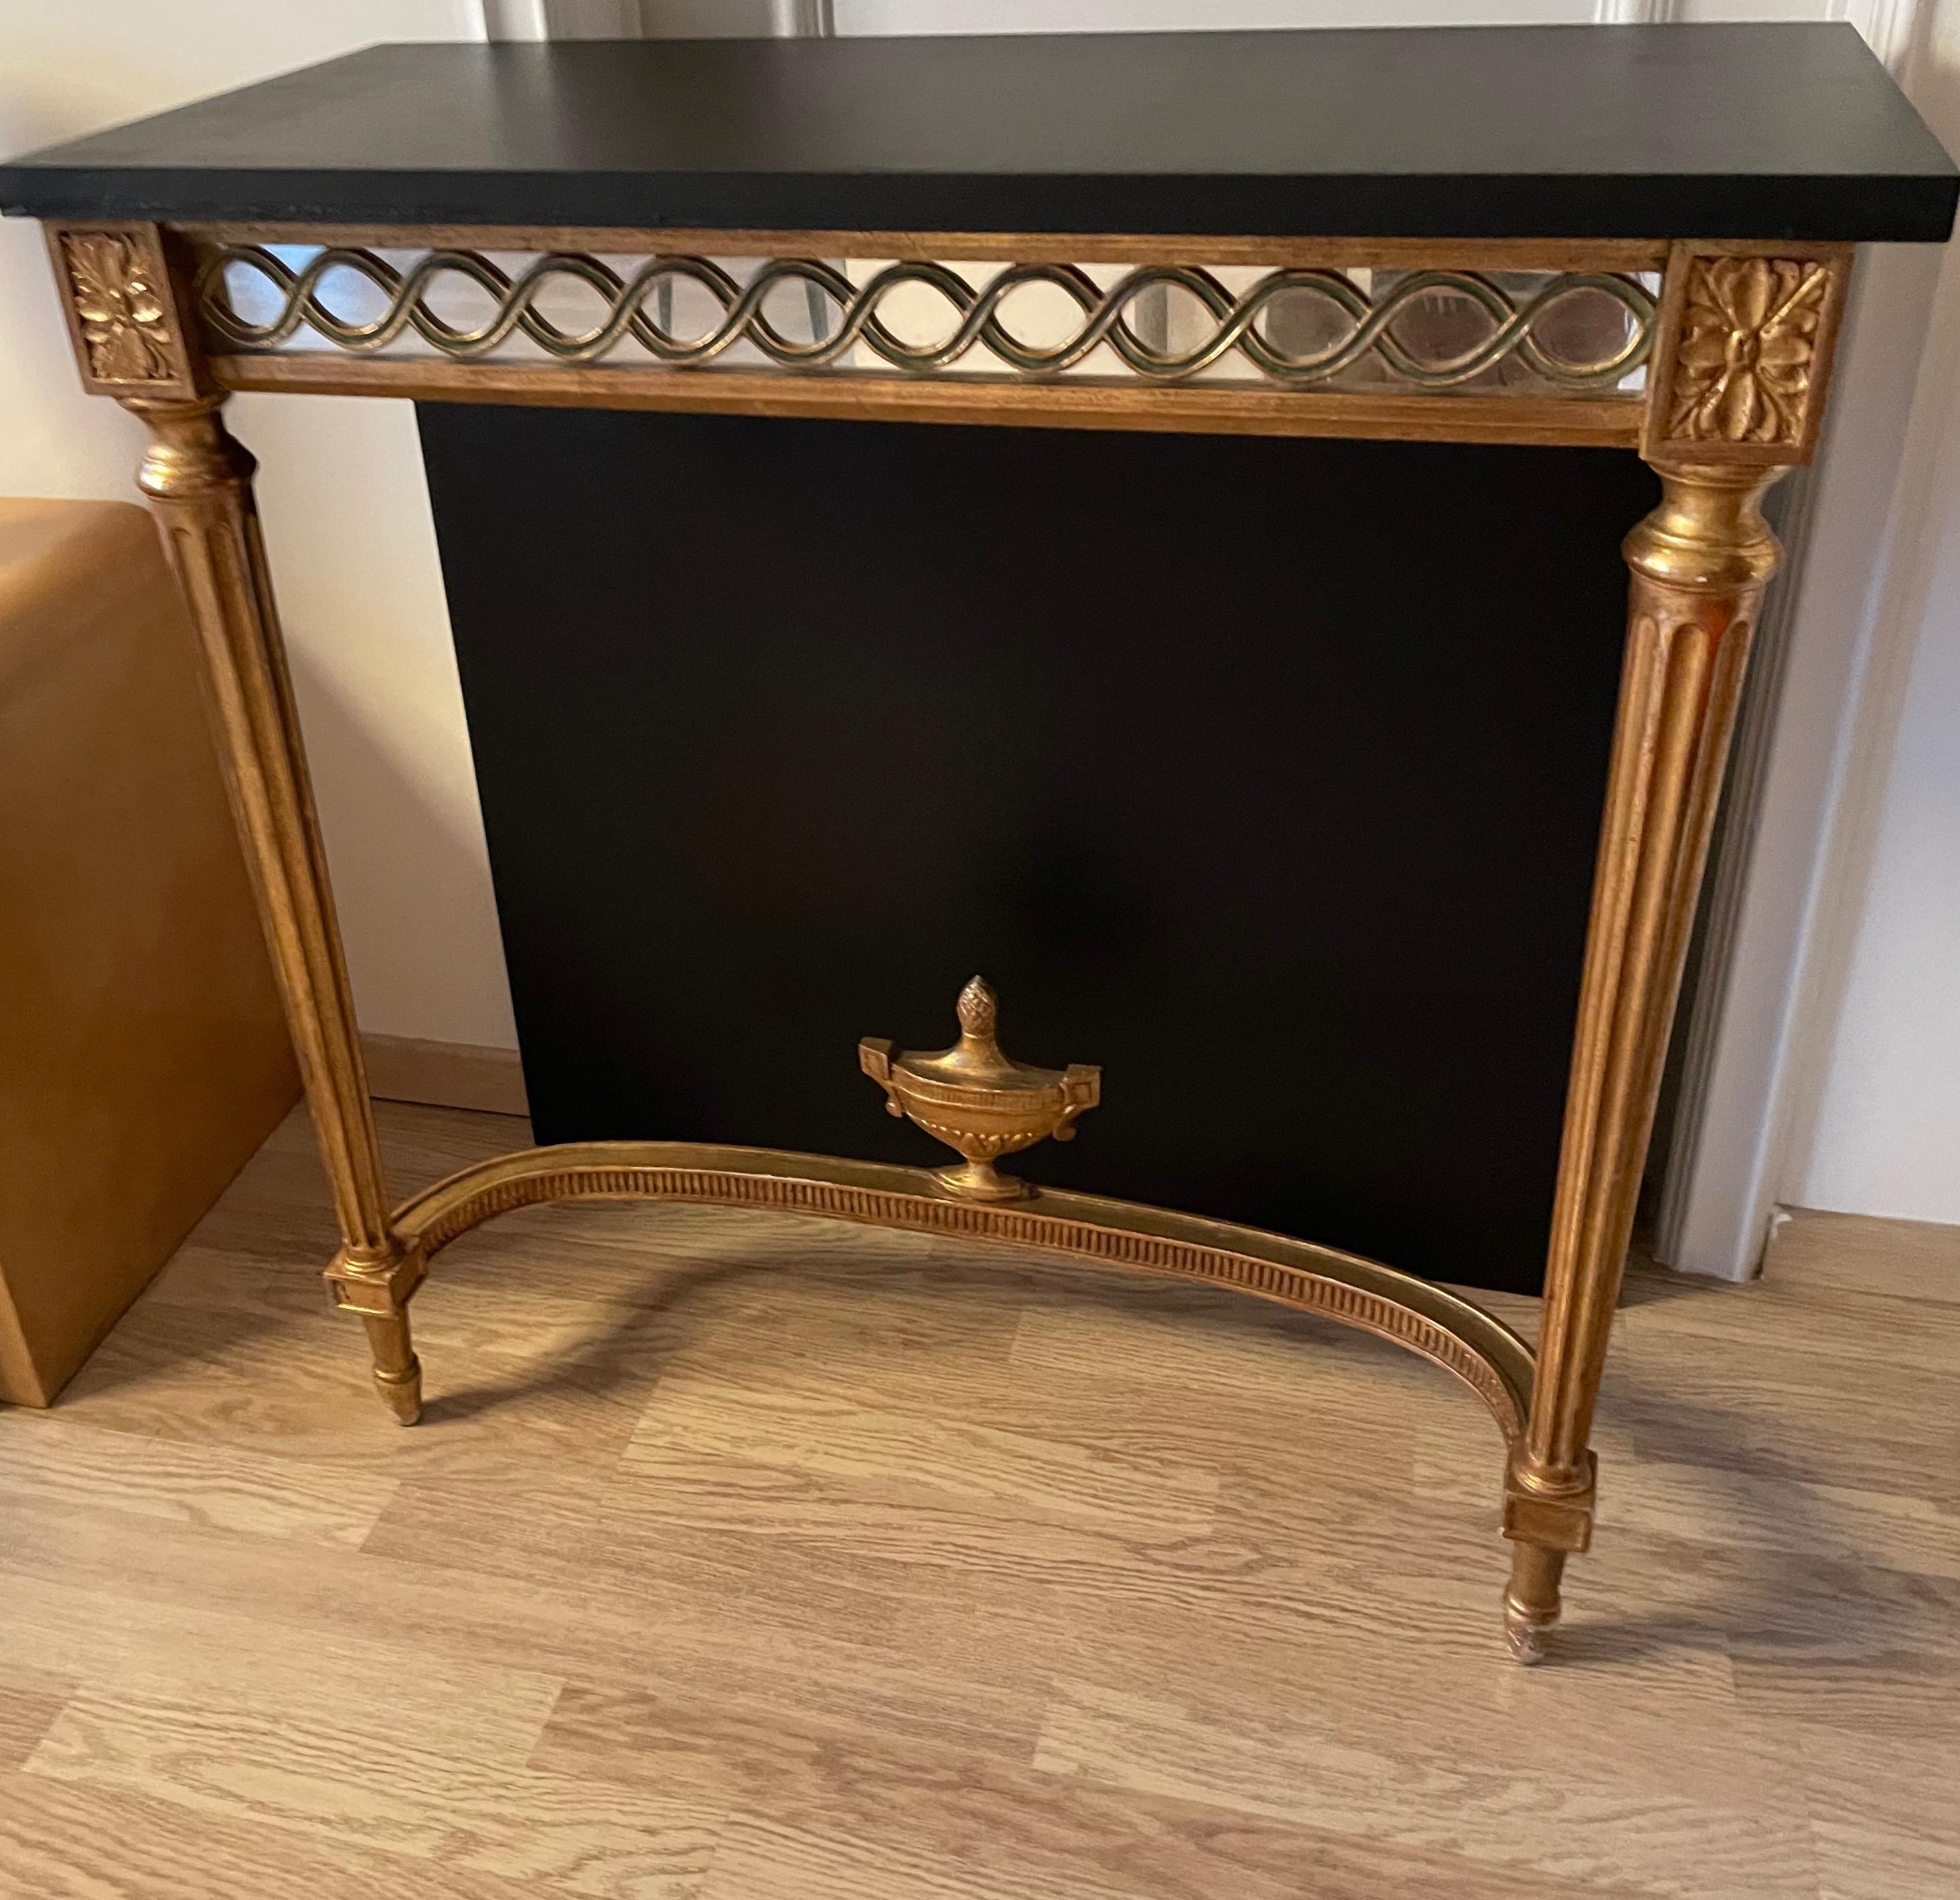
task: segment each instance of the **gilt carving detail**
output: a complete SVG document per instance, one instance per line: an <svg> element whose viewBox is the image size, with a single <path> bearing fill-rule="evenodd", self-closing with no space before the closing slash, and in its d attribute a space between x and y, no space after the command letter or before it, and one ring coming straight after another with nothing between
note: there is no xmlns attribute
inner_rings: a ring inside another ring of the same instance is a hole
<svg viewBox="0 0 1960 1900"><path fill-rule="evenodd" d="M976 974L962 990L956 1006L961 1037L952 1047L934 1053L897 1052L889 1039L867 1037L860 1043L860 1066L886 1091L888 1113L908 1119L963 1156L963 1164L934 1171L940 1189L959 1198L990 1203L1026 1197L1034 1191L1024 1181L998 1173L992 1162L1048 1138L1064 1142L1074 1138L1076 1120L1100 1101L1100 1070L1092 1065L1071 1065L1064 1072L1036 1067L1007 1059L999 1046L998 1000L991 987Z"/></svg>
<svg viewBox="0 0 1960 1900"><path fill-rule="evenodd" d="M1819 331L1833 286L1831 269L1815 262L1758 256L1710 256L1694 260L1686 287L1666 431L1670 440L1794 447L1804 441L1818 364Z"/></svg>
<svg viewBox="0 0 1960 1900"><path fill-rule="evenodd" d="M61 240L75 307L91 374L103 383L137 384L173 380L173 342L163 287L138 244L114 232L84 232L65 234Z"/></svg>

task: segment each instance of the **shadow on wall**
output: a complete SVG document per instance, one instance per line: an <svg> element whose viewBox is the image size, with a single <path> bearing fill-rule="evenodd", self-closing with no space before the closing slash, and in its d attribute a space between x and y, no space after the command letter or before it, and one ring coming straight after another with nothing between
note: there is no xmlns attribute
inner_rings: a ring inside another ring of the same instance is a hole
<svg viewBox="0 0 1960 1900"><path fill-rule="evenodd" d="M517 1045L475 779L412 405L367 399L247 396L231 405L230 426L260 461L257 488L361 1026L370 1032L507 1049Z"/></svg>
<svg viewBox="0 0 1960 1900"><path fill-rule="evenodd" d="M361 1024L364 1031L500 1048L517 1045L482 828L473 801L465 808L416 760L400 756L387 732L348 690L345 676L295 642L291 662Z"/></svg>

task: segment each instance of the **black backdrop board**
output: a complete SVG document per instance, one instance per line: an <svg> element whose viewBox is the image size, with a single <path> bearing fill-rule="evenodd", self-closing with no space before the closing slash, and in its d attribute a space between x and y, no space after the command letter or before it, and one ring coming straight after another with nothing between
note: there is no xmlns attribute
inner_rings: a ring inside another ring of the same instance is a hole
<svg viewBox="0 0 1960 1900"><path fill-rule="evenodd" d="M1020 1158L1030 1177L1279 1228L1449 1280L1535 1290L1541 1274L1619 657L1625 587L1616 544L1655 499L1652 475L1625 453L439 406L419 414L538 1139L697 1139L936 1164L944 1151L886 1114L854 1055L864 1034L933 1047L951 1040L954 994L976 969L1001 993L1004 1043L1024 1061L1101 1063L1106 1097L1074 1143Z"/></svg>

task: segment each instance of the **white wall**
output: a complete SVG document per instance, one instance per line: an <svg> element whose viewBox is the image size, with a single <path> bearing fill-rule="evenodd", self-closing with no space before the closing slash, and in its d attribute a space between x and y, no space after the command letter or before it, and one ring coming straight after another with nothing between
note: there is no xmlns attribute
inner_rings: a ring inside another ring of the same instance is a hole
<svg viewBox="0 0 1960 1900"><path fill-rule="evenodd" d="M836 30L841 34L1128 31L1586 22L1594 17L1593 0L832 0Z"/></svg>
<svg viewBox="0 0 1960 1900"><path fill-rule="evenodd" d="M1960 246L1943 264L1910 421L1873 643L1829 873L1829 907L1820 934L1809 1011L1818 1050L1803 1098L1783 1198L1798 1205L1960 1223L1960 445L1954 429L1960 389ZM1960 0L1927 7L1922 39L1905 75L1915 103L1951 150L1960 151Z"/></svg>
<svg viewBox="0 0 1960 1900"><path fill-rule="evenodd" d="M263 463L259 490L361 1018L366 1029L453 1041L514 1046L514 1037L466 733L412 408L403 402L240 397L230 406L231 425ZM305 6L286 0L0 0L0 151L18 153L384 40L479 38L476 0L345 0ZM8 219L0 234L0 493L129 500L142 431L113 404L80 393L37 225Z"/></svg>

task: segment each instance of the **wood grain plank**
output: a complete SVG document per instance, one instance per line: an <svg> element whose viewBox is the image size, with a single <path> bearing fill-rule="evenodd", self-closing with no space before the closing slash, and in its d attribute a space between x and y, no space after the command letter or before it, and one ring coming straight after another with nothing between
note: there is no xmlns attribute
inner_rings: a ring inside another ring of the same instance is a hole
<svg viewBox="0 0 1960 1900"><path fill-rule="evenodd" d="M1613 1410L1642 1459L1694 1463L1718 1440L1723 1467L1809 1483L1907 1494L1960 1503L1960 1409L1952 1403L1952 1371L1901 1363L1876 1374L1866 1361L1787 1346L1765 1325L1743 1352L1732 1340L1685 1333L1629 1333L1619 1358Z"/></svg>
<svg viewBox="0 0 1960 1900"><path fill-rule="evenodd" d="M1147 1283L1117 1298L1026 1305L1010 1358L1015 1369L1074 1390L1103 1414L1176 1414L1184 1432L1204 1432L1229 1456L1242 1455L1252 1432L1282 1447L1332 1434L1345 1443L1364 1433L1392 1445L1404 1435L1380 1431L1386 1391L1436 1420L1455 1420L1501 1453L1502 1442L1478 1400L1446 1373L1395 1345L1305 1314L1259 1306L1216 1288L1162 1287Z"/></svg>
<svg viewBox="0 0 1960 1900"><path fill-rule="evenodd" d="M1140 1592L1110 1600L1058 1596L1068 1632L1057 1670L1109 1692L1204 1708L1218 1728L1304 1712L1348 1744L1392 1760L1431 1743L1494 1771L1561 1782L1596 1756L1610 1733L1615 1775L1631 1787L1700 1799L1716 1788L1739 1805L1771 1797L1790 1774L1739 1704L1728 1647L1719 1632L1693 1625L1643 1570L1608 1598L1585 1597L1566 1636L1561 1671L1519 1672L1491 1643L1491 1594L1503 1584L1503 1555L1491 1552L1488 1520L1424 1520L1379 1514L1316 1526L1351 1553L1345 1564L1325 1558L1316 1576L1303 1559L1292 1592L1214 1591L1213 1607L1169 1609ZM1424 1567L1408 1576L1410 1552L1422 1552ZM1463 1581L1446 1590L1440 1581L1454 1570Z"/></svg>
<svg viewBox="0 0 1960 1900"><path fill-rule="evenodd" d="M1475 1862L1532 1868L1585 1886L1621 1882L1650 1892L1724 1900L1783 1900L1816 1889L1804 1816L1690 1801L1618 1785L1608 1762L1557 1778L1494 1774L1476 1762L1431 1753L1414 1737L1398 1758L1356 1747L1300 1720L1241 1718L1230 1729L1201 1721L1172 1703L1065 1682L1044 1726L1036 1765L1143 1791L1286 1819L1366 1840L1452 1851Z"/></svg>
<svg viewBox="0 0 1960 1900"><path fill-rule="evenodd" d="M1163 1455L1137 1435L1113 1447L1106 1432L1066 1437L1004 1422L1013 1417L1011 1393L1004 1407L960 1406L956 1391L931 1411L870 1401L838 1382L758 1384L695 1374L674 1374L663 1381L625 1450L622 1463L631 1470L641 1447L678 1447L847 1479L873 1475L952 1498L1007 1503L1039 1517L1121 1531L1136 1525L1171 1536L1200 1533L1211 1521L1218 1480L1201 1466Z"/></svg>
<svg viewBox="0 0 1960 1900"><path fill-rule="evenodd" d="M0 1891L23 1900L205 1900L291 1894L317 1900L537 1900L538 1886L379 1850L363 1840L325 1837L184 1806L154 1796L19 1773L0 1775Z"/></svg>
<svg viewBox="0 0 1960 1900"><path fill-rule="evenodd" d="M1831 1383L1869 1390L1871 1382L1902 1365L1939 1374L1960 1359L1960 1301L1768 1279L1736 1286L1713 1282L1707 1288L1687 1288L1678 1280L1671 1297L1649 1298L1621 1314L1621 1338L1652 1342L1656 1356L1664 1355L1668 1340L1685 1336L1747 1349L1770 1338L1783 1351L1821 1355L1816 1373Z"/></svg>
<svg viewBox="0 0 1960 1900"><path fill-rule="evenodd" d="M1930 1304L1960 1304L1960 1226L1798 1209L1774 1233L1765 1254L1762 1275L1768 1287L1796 1294L1825 1287L1862 1297L1902 1298Z"/></svg>
<svg viewBox="0 0 1960 1900"><path fill-rule="evenodd" d="M593 1786L582 1778L491 1766L453 1746L438 1749L415 1739L411 1723L393 1739L262 1708L218 1706L208 1700L86 1691L68 1703L25 1765L28 1774L161 1798L203 1813L361 1842L422 1860L612 1900L692 1900L710 1861L724 1802L695 1792L682 1796Z"/></svg>
<svg viewBox="0 0 1960 1900"><path fill-rule="evenodd" d="M403 1432L372 1401L364 1341L346 1320L318 1308L286 1317L141 1301L70 1387L73 1419L98 1428L211 1447L242 1444L326 1469L394 1477L433 1475L494 1485L507 1481L514 1460L574 1469L611 1467L632 1436L659 1371L624 1342L616 1351L509 1356L479 1352L431 1374L426 1422L441 1429Z"/></svg>
<svg viewBox="0 0 1960 1900"><path fill-rule="evenodd" d="M397 1481L361 1473L326 1469L228 1445L192 1446L85 1427L65 1414L59 1418L0 1412L0 1511L30 1502L123 1511L275 1537L358 1546L395 1493Z"/></svg>
<svg viewBox="0 0 1960 1900"><path fill-rule="evenodd" d="M486 1566L464 1576L440 1563L231 1539L141 1520L119 1522L108 1535L26 1514L0 1551L0 1569L63 1590L109 1593L157 1605L196 1601L213 1612L261 1618L294 1641L338 1644L381 1635L448 1668L520 1657L530 1673L606 1681L624 1675L695 1685L708 1693L756 1692L801 1698L813 1706L862 1709L883 1726L1025 1754L1039 1720L1041 1679L999 1646L1001 1633L918 1622L900 1642L874 1620L865 1632L830 1627L790 1603L769 1614L721 1590L699 1598L654 1578L628 1588L606 1578L517 1578ZM978 1679L963 1681L947 1664L963 1654Z"/></svg>
<svg viewBox="0 0 1960 1900"><path fill-rule="evenodd" d="M0 1772L18 1768L38 1745L58 1714L79 1689L79 1679L43 1666L31 1665L10 1657L0 1662Z"/></svg>
<svg viewBox="0 0 1960 1900"><path fill-rule="evenodd" d="M1960 1701L1949 1702L1944 1717L1890 1736L1831 1729L1816 1719L1800 1719L1780 1731L1791 1759L1803 1778L1806 1800L1814 1822L1841 1841L1868 1832L1897 1840L1915 1840L1960 1856Z"/></svg>
<svg viewBox="0 0 1960 1900"><path fill-rule="evenodd" d="M840 1664L854 1658L861 1668L897 1647L913 1666L934 1670L947 1691L1001 1679L1001 1665L986 1655L989 1641L1014 1641L1017 1658L1036 1657L1033 1635L1048 1623L1040 1593L1023 1588L1010 1607L998 1602L987 1579L955 1569L924 1569L845 1544L791 1552L741 1531L641 1523L631 1512L595 1504L590 1490L562 1484L502 1493L411 1487L368 1543L368 1552L427 1565L439 1562L473 1577L490 1571L523 1585L571 1592L597 1587L644 1603L675 1648L692 1638L701 1607L738 1601L756 1651L794 1643L800 1633L820 1629Z"/></svg>
<svg viewBox="0 0 1960 1900"><path fill-rule="evenodd" d="M344 1628L280 1619L267 1603L222 1604L223 1590L143 1596L133 1590L84 1588L0 1569L0 1619L11 1649L36 1658L37 1668L79 1686L282 1710L297 1721L317 1716L387 1736L408 1720L431 1745L465 1746L479 1757L517 1767L527 1758L562 1686L562 1679L491 1651L451 1656L414 1644L350 1616ZM210 1560L222 1563L223 1549L205 1546Z"/></svg>
<svg viewBox="0 0 1960 1900"><path fill-rule="evenodd" d="M1960 1890L1960 1849L1917 1833L1904 1834L1834 1823L1817 1823L1814 1828L1820 1900L1949 1900Z"/></svg>
<svg viewBox="0 0 1960 1900"><path fill-rule="evenodd" d="M1596 1534L1608 1545L1623 1530L1651 1539L1841 1562L1872 1562L1884 1569L1960 1576L1960 1512L1932 1498L1908 1492L1809 1482L1776 1469L1740 1469L1724 1460L1724 1447L1713 1440L1688 1460L1640 1456L1635 1437L1615 1421L1601 1430L1595 1441L1607 1479L1600 1489ZM1437 1503L1470 1498L1488 1479L1488 1462L1460 1435L1424 1428L1414 1456L1418 1495Z"/></svg>
<svg viewBox="0 0 1960 1900"><path fill-rule="evenodd" d="M896 1893L1052 1900L1074 1895L1112 1900L1206 1900L1224 1892L1262 1900L1311 1892L1317 1896L1395 1894L1399 1900L1476 1900L1480 1895L1529 1897L1567 1890L1528 1878L1491 1882L1488 1870L1450 1853L1398 1854L1270 1820L1146 1795L917 1744L894 1745L779 1711L692 1704L651 1692L569 1689L539 1746L539 1765L644 1786L718 1785L733 1770L740 1785L706 1892L714 1900Z"/></svg>

